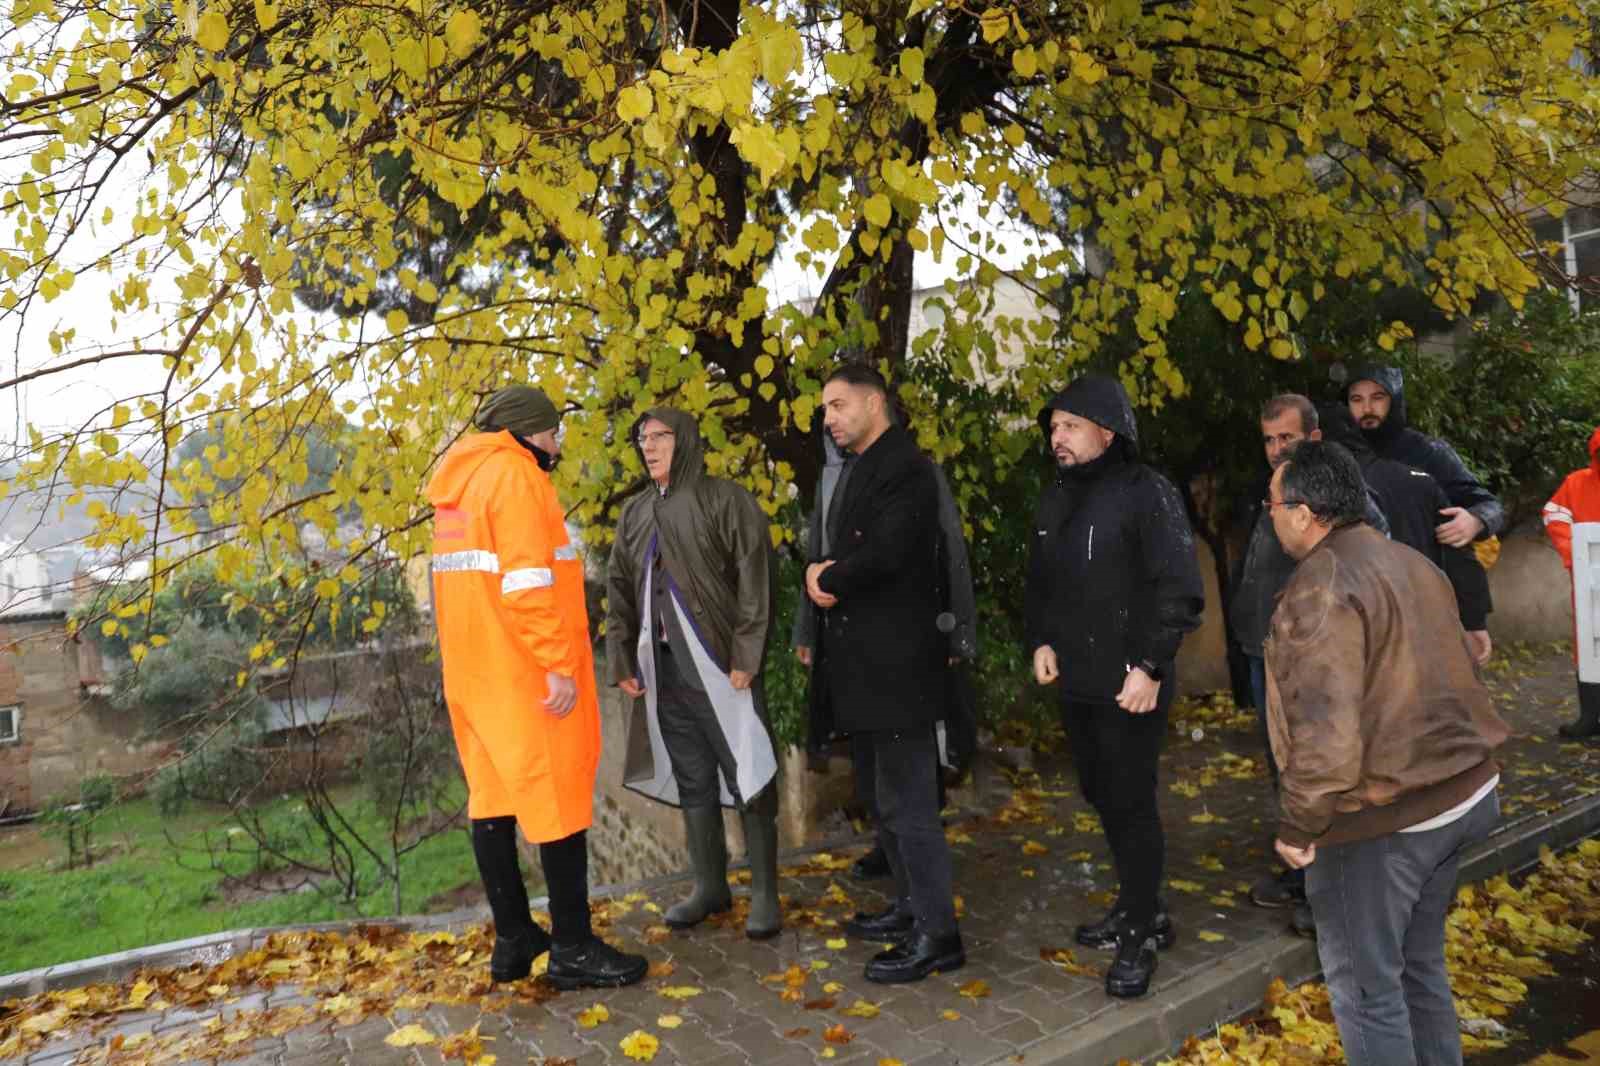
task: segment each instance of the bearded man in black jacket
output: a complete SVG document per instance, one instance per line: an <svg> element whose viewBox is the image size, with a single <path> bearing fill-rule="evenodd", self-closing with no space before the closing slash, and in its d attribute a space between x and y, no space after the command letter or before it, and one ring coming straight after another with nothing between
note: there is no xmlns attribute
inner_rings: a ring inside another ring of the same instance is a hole
<svg viewBox="0 0 1600 1066"><path fill-rule="evenodd" d="M1408 426L1403 372L1398 367L1360 366L1350 375L1345 393L1348 410L1377 456L1425 472L1436 481L1448 499L1450 505L1442 509L1435 536L1440 544L1457 549L1501 532L1506 524L1502 503L1470 472L1450 444Z"/></svg>
<svg viewBox="0 0 1600 1066"><path fill-rule="evenodd" d="M1182 637L1199 625L1204 596L1191 530L1182 500L1170 480L1137 461L1137 433L1128 396L1115 379L1092 375L1079 378L1041 411L1038 419L1058 468L1056 477L1044 490L1037 508L1026 595L1027 644L1040 685L1059 681L1063 721L1084 796L1100 815L1120 883L1117 901L1104 919L1077 928L1078 943L1117 951L1106 978L1107 993L1120 998L1144 995L1157 965L1156 947L1170 947L1176 934L1158 898L1164 863L1164 839L1157 802L1157 762L1175 688L1174 661Z"/></svg>

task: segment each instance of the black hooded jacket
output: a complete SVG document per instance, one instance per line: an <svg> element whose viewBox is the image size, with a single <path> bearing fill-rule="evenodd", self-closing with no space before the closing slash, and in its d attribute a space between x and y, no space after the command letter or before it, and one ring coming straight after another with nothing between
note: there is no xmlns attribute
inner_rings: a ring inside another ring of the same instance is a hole
<svg viewBox="0 0 1600 1066"><path fill-rule="evenodd" d="M1436 528L1440 521L1440 509L1451 505L1444 491L1429 474L1395 461L1378 457L1345 406L1329 406L1320 411L1324 439L1345 446L1357 460L1370 493L1376 497L1388 522L1390 538L1421 553L1444 572L1455 592L1462 626L1467 631L1483 630L1492 607L1486 573L1472 548L1451 548L1437 542Z"/></svg>
<svg viewBox="0 0 1600 1066"><path fill-rule="evenodd" d="M1113 702L1131 667L1147 661L1168 675L1183 636L1199 625L1205 597L1189 522L1178 491L1165 477L1137 461L1137 432L1130 404L1120 384L1111 378L1085 375L1055 397L1038 415L1048 451L1050 417L1058 409L1087 418L1117 435L1105 453L1088 463L1059 469L1038 502L1030 551L1025 607L1027 655L1043 644L1056 650L1064 695L1074 700Z"/></svg>
<svg viewBox="0 0 1600 1066"><path fill-rule="evenodd" d="M1351 373L1346 390L1360 381L1371 381L1381 386L1391 397L1390 411L1384 422L1374 430L1360 429L1378 457L1399 462L1411 468L1425 472L1437 482L1451 505L1465 508L1485 524L1478 540L1503 532L1506 518L1501 503L1471 472L1449 444L1409 427L1406 414L1403 371L1396 367L1369 365L1358 367Z"/></svg>

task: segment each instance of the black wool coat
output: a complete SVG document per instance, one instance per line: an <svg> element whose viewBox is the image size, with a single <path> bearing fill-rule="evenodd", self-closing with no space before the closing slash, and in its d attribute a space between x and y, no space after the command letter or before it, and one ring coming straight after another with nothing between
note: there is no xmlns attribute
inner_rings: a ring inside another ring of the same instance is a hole
<svg viewBox="0 0 1600 1066"><path fill-rule="evenodd" d="M937 629L937 616L943 608L940 593L938 491L934 468L905 429L893 425L856 461L841 494L835 493L839 533L828 558L834 562L821 576L818 584L839 602L823 614L814 666L811 740L814 747L835 736L863 732L929 728L944 715L944 691L948 637Z"/></svg>

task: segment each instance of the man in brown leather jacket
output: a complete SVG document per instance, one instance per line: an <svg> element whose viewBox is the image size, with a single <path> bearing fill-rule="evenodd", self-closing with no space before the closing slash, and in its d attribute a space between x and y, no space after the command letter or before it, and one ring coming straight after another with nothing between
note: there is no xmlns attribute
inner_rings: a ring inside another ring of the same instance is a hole
<svg viewBox="0 0 1600 1066"><path fill-rule="evenodd" d="M1281 545L1299 562L1279 601L1265 646L1270 740L1280 769L1277 850L1291 866L1304 869L1332 1006L1350 1066L1459 1065L1463 1055L1444 956L1444 925L1462 849L1488 835L1498 818L1496 749L1508 733L1477 673L1450 584L1439 569L1413 549L1385 538L1362 521L1366 491L1355 459L1337 444L1307 441L1274 474L1266 501Z"/></svg>

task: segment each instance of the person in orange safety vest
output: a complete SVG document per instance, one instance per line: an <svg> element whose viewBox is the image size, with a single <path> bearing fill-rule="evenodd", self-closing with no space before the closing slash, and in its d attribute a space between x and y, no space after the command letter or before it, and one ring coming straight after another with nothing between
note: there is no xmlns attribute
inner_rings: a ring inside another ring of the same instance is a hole
<svg viewBox="0 0 1600 1066"><path fill-rule="evenodd" d="M514 981L527 976L537 955L550 951L547 978L560 988L619 986L639 981L648 970L644 957L622 953L595 937L590 924L586 840L601 744L597 693L585 603L583 565L569 537L549 474L558 454L559 412L543 391L521 384L491 394L473 418L477 430L450 447L426 488L435 511L432 568L434 615L439 637L446 699L469 792L468 806L474 852L497 932L490 968L493 981ZM533 922L518 860L517 827L538 846L550 898L551 933Z"/></svg>
<svg viewBox="0 0 1600 1066"><path fill-rule="evenodd" d="M1543 522L1548 538L1559 553L1568 572L1573 570L1573 524L1600 523L1600 426L1591 435L1588 447L1591 462L1588 467L1570 473L1543 509ZM1579 718L1577 722L1560 726L1560 734L1570 739L1600 738L1600 676L1591 676L1585 681L1586 675L1600 675L1600 663L1590 663L1574 648L1579 670ZM1591 605L1579 605L1574 592L1575 623L1577 609L1593 609Z"/></svg>

